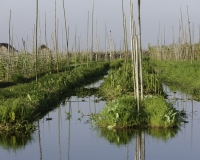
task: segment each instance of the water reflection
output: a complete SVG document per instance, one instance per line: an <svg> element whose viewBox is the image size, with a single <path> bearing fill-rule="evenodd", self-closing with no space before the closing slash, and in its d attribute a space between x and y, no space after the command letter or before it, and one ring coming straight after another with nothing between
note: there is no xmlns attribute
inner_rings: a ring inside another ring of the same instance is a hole
<svg viewBox="0 0 200 160"><path fill-rule="evenodd" d="M38 133L38 138L39 150L40 156L40 160L42 160L42 147L41 142L40 129L40 125L39 121L37 121Z"/></svg>
<svg viewBox="0 0 200 160"><path fill-rule="evenodd" d="M18 149L25 148L26 145L31 143L34 139L32 135L33 134L24 134L20 133L10 134L0 133L0 147L9 151L14 151L15 153Z"/></svg>
<svg viewBox="0 0 200 160"><path fill-rule="evenodd" d="M180 128L168 129L151 128L143 130L136 129L118 130L108 130L104 128L93 128L89 115L92 113L97 113L104 107L105 102L99 100L94 95L89 97L73 97L65 99L58 108L50 112L42 119L36 123L37 127L37 131L32 135L24 135L20 134L14 135L7 135L1 134L0 137L0 148L0 153L8 158L5 160L16 159L24 160L28 159L30 160L41 159L57 159L62 160L66 159L70 160L81 159L94 159L98 160L103 159L132 159L136 160L155 159L163 159L158 156L164 157L167 159L184 159L188 156L193 157L190 159L198 159L194 156L199 156L199 152L195 149L200 147L198 142L200 119L197 111L199 107L197 102L191 99L190 97L178 92L171 92L167 89L169 101L174 104L179 110L184 109L188 115L187 123L183 123ZM170 158L164 150L170 151ZM5 149L9 151L9 154L5 153ZM53 118L47 121L46 118ZM28 154L29 154L34 157L32 159Z"/></svg>
<svg viewBox="0 0 200 160"><path fill-rule="evenodd" d="M71 126L70 128L71 124L70 126L71 122L71 118L69 118L68 121L68 150L67 154L68 156L68 160L70 160L70 134L71 136L70 132L71 134L70 130ZM69 103L69 111L68 111L70 114L71 116L71 100ZM79 109L79 104L78 107Z"/></svg>
<svg viewBox="0 0 200 160"><path fill-rule="evenodd" d="M103 138L108 141L110 141L108 142L117 146L126 146L127 148L127 157L129 157L129 153L128 144L129 146L132 142L132 138L135 144L135 150L134 159L137 160L145 160L145 134L150 136L156 139L161 140L164 142L168 142L166 141L168 140L176 137L177 134L180 129L178 128L165 129L157 128L150 128L143 130L132 129L120 130L109 130L106 128L95 128L99 137Z"/></svg>
<svg viewBox="0 0 200 160"><path fill-rule="evenodd" d="M144 131L140 131L142 132L137 132L135 136L135 160L145 160L145 140Z"/></svg>

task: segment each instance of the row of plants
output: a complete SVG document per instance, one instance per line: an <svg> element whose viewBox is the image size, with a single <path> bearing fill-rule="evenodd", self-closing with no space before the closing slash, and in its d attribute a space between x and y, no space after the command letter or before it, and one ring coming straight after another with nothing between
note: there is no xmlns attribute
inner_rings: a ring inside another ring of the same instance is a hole
<svg viewBox="0 0 200 160"><path fill-rule="evenodd" d="M151 59L164 60L178 60L176 61L183 60L199 60L200 58L200 43L195 43L190 45L188 42L184 42L183 44L177 43L173 43L169 45L160 45L152 46L148 45L148 49L147 52Z"/></svg>
<svg viewBox="0 0 200 160"><path fill-rule="evenodd" d="M22 52L20 53L0 54L0 82L12 82L17 83L26 82L35 78L36 72L36 62L35 53ZM88 54L84 53L76 52L78 53L69 53L69 56L65 53L60 53L57 55L51 51L41 51L37 56L37 73L39 76L51 72L63 71L70 68L68 67L70 66L89 63L93 61L101 61L105 59L105 53L103 56L99 53Z"/></svg>
<svg viewBox="0 0 200 160"><path fill-rule="evenodd" d="M199 100L200 100L200 92L199 94L200 86L200 81L199 83L200 75L200 63L197 61L193 61L191 64L191 61L159 61L156 60L152 61L154 64L154 66L159 74L163 82L169 85L174 86L179 86L179 90L182 90L187 93L193 96L194 99Z"/></svg>
<svg viewBox="0 0 200 160"><path fill-rule="evenodd" d="M134 95L133 75L131 67L132 67L130 60L128 64L121 62L121 67L118 62L112 62L118 66L118 69L111 70L108 76L100 87L101 94L107 101L106 107L98 114L93 116L96 125L101 127L105 127L109 129L123 128L142 127L166 127L164 128L173 127L178 127L182 122L184 117L184 113L175 109L172 104L165 100L166 94L163 92L161 80L158 74L154 70L152 64L148 58L143 58L143 78L144 94L144 98L140 102L140 109L139 114L137 109L138 105Z"/></svg>
<svg viewBox="0 0 200 160"><path fill-rule="evenodd" d="M109 67L108 63L91 63L88 65L81 65L76 67L70 71L66 71L58 73L49 73L39 78L37 83L33 81L29 83L24 83L9 87L4 88L0 90L0 131L8 131L12 132L21 131L28 131L34 128L32 122L33 122L55 107L58 102L63 98L72 94L72 90L76 88L89 83L93 80L98 78L106 73Z"/></svg>

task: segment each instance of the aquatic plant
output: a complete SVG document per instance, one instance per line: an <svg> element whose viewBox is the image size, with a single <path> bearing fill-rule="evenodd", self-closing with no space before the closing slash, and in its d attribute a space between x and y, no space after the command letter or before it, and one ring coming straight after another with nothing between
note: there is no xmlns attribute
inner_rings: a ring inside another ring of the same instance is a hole
<svg viewBox="0 0 200 160"><path fill-rule="evenodd" d="M141 102L140 107L141 105L140 113L137 112L137 103L133 96L124 95L124 96L116 98L116 99L109 102L107 102L106 107L97 115L93 117L94 120L96 125L100 127L105 127L110 130L119 128L146 127L163 127L161 128L175 127L179 126L183 119L183 114L182 116L181 111L176 110L170 103L166 102L164 98L160 96L149 96L143 99Z"/></svg>

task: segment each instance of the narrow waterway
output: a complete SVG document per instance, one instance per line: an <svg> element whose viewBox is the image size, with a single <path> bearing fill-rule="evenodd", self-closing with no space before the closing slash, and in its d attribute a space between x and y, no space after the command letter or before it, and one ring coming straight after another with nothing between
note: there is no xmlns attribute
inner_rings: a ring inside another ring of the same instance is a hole
<svg viewBox="0 0 200 160"><path fill-rule="evenodd" d="M91 113L97 113L104 107L105 102L94 96L79 98L75 96L67 98L54 110L48 113L44 118L37 122L37 129L31 136L14 135L9 137L5 135L0 137L0 155L5 160L85 160L103 160L109 160L113 159L118 160L170 160L199 160L200 154L199 150L200 146L200 102L194 101L188 96L177 91L172 93L167 86L164 86L165 92L169 95L168 97L177 109L181 110L185 110L188 115L187 119L188 123L183 123L180 129L150 129L142 131L137 130L115 131L109 131L93 127L90 118ZM85 87L97 87L103 81L100 81Z"/></svg>

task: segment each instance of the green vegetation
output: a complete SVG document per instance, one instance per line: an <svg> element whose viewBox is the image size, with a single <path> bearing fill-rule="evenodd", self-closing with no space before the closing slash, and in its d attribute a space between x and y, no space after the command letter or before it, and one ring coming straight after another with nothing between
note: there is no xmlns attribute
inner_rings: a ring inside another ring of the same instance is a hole
<svg viewBox="0 0 200 160"><path fill-rule="evenodd" d="M110 71L108 76L100 87L100 91L102 92L103 97L107 99L107 100L111 100L121 96L125 94L133 95L134 93L134 86L132 68L131 62L130 60L128 64L123 63L123 65L121 61L117 61L117 63L114 61L109 65L113 66L112 68L118 68ZM164 92L163 91L160 79L158 73L157 75L152 67L152 65L149 60L150 59L144 59L143 62L143 78L144 90L144 94L146 95L150 94L151 95L160 95L165 96ZM117 66L121 65L118 64L120 62L122 67L114 67L115 63Z"/></svg>
<svg viewBox="0 0 200 160"><path fill-rule="evenodd" d="M160 77L161 77L163 82L169 85L174 85L179 87L179 90L182 90L187 93L193 96L194 99L199 100L200 100L200 92L199 94L200 86L200 80L199 82L200 76L200 64L198 61L194 61L192 64L191 61L153 61L155 67L159 73Z"/></svg>
<svg viewBox="0 0 200 160"><path fill-rule="evenodd" d="M54 108L59 101L63 98L72 94L72 90L83 85L87 84L103 75L107 72L108 67L108 63L92 63L88 66L86 65L81 65L76 67L72 70L59 73L50 73L46 74L38 79L38 83L33 82L21 84L14 86L5 88L0 90L0 129L12 132L23 131L27 132L33 129L31 122L35 121L38 118L42 116L50 110Z"/></svg>
<svg viewBox="0 0 200 160"><path fill-rule="evenodd" d="M153 69L152 65L148 58L143 60L143 70L144 98L140 102L140 111L138 114L137 105L137 101L134 97L134 88L131 67L131 63L124 64L116 70L111 70L108 76L105 81L100 87L100 91L103 97L107 100L107 104L105 108L98 114L93 117L95 121L97 126L104 127L111 129L121 128L140 127L162 127L166 128L171 127L178 127L183 120L183 116L182 112L175 109L171 103L166 102L165 97L166 95L164 94L159 76Z"/></svg>
<svg viewBox="0 0 200 160"><path fill-rule="evenodd" d="M173 107L172 104L168 103L163 97L159 96L151 96L144 98L141 102L140 108L140 112L138 115L137 109L137 105L136 100L131 96L127 96L126 94L126 96L115 98L117 99L110 101L112 102L108 102L106 107L102 110L102 112L95 116L96 125L100 126L101 127L106 127L109 129L123 128L140 127L165 127L163 128L170 127L177 127L182 122L183 118L182 112L180 112Z"/></svg>
<svg viewBox="0 0 200 160"><path fill-rule="evenodd" d="M151 59L163 60L174 61L174 60L179 61L186 61L184 60L193 61L199 61L200 59L200 43L195 43L190 45L185 38L184 42L185 40L187 41L181 44L179 43L181 42L176 42L171 44L167 46L164 45L160 46L159 45L153 46L148 45L148 50L147 52L149 55Z"/></svg>

